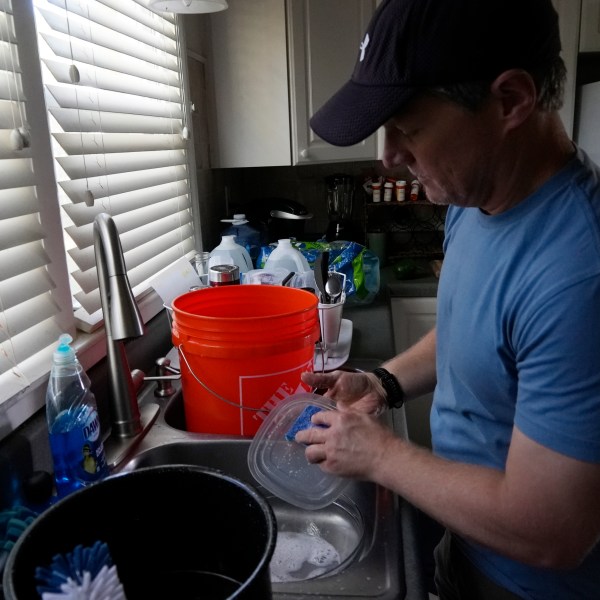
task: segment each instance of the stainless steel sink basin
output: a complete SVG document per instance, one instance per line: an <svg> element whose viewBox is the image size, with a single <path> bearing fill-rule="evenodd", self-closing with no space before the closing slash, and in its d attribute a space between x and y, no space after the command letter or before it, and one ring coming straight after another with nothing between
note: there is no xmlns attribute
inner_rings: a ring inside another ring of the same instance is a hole
<svg viewBox="0 0 600 600"><path fill-rule="evenodd" d="M318 511L310 511L295 507L273 496L254 480L247 465L247 454L251 439L235 436L192 433L183 430L185 424L181 392L177 391L176 395L166 400L160 400L161 412L152 428L141 441L133 456L129 457L118 467L117 471L128 471L157 465L184 464L208 466L235 476L253 485L266 496L274 511L278 522L278 530L311 533L315 531L340 551L340 563L326 569L324 574L318 571L304 571L293 574L307 580L278 582L274 580L272 567L273 598L295 600L315 598L328 598L332 600L375 598L385 600L410 597L406 594L401 517L398 498L388 490L367 482L352 482L337 502Z"/></svg>

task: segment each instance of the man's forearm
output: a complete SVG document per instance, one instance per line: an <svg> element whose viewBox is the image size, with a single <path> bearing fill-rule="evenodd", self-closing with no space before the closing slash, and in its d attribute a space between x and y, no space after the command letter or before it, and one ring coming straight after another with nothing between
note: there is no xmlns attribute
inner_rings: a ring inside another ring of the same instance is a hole
<svg viewBox="0 0 600 600"><path fill-rule="evenodd" d="M407 400L432 392L436 383L436 333L434 328L410 348L381 365L395 375L403 388Z"/></svg>

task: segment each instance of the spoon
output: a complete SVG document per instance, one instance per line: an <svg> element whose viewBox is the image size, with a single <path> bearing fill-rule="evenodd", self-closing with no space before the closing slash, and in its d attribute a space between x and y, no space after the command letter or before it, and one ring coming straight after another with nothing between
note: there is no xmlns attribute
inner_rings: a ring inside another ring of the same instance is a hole
<svg viewBox="0 0 600 600"><path fill-rule="evenodd" d="M342 286L340 278L335 274L329 276L326 282L325 287L326 292L329 297L331 304L336 303L338 299L342 293Z"/></svg>

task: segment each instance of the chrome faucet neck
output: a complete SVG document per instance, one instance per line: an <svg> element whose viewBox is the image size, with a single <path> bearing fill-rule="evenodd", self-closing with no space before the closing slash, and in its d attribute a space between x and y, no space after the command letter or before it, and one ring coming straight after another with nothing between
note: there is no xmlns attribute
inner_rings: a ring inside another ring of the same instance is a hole
<svg viewBox="0 0 600 600"><path fill-rule="evenodd" d="M125 339L143 336L144 326L128 280L123 253L117 229L112 217L106 213L101 213L94 219L94 246L102 309L107 340L107 353L110 393L109 406L110 406L112 434L122 437L133 437L143 432L135 388L128 362L124 344Z"/></svg>

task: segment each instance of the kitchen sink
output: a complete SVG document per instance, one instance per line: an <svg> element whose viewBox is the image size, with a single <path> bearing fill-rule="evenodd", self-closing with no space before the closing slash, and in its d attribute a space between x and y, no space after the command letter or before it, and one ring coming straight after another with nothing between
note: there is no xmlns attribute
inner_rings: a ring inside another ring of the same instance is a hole
<svg viewBox="0 0 600 600"><path fill-rule="evenodd" d="M306 564L298 571L281 573L274 560L278 557L279 540L271 566L271 575L274 600L297 600L315 598L359 600L373 598L384 600L422 597L406 593L406 561L403 555L407 548L401 507L404 503L388 490L369 482L352 481L335 503L316 511L298 508L274 496L254 479L249 470L247 458L251 437L186 432L182 393L179 386L171 398L151 399L160 405L160 413L152 427L133 452L115 468L115 472L125 472L153 466L181 464L211 467L236 477L252 485L267 498L276 516L279 535L294 532L290 535L317 535L334 547L340 556L325 569L312 569Z"/></svg>

